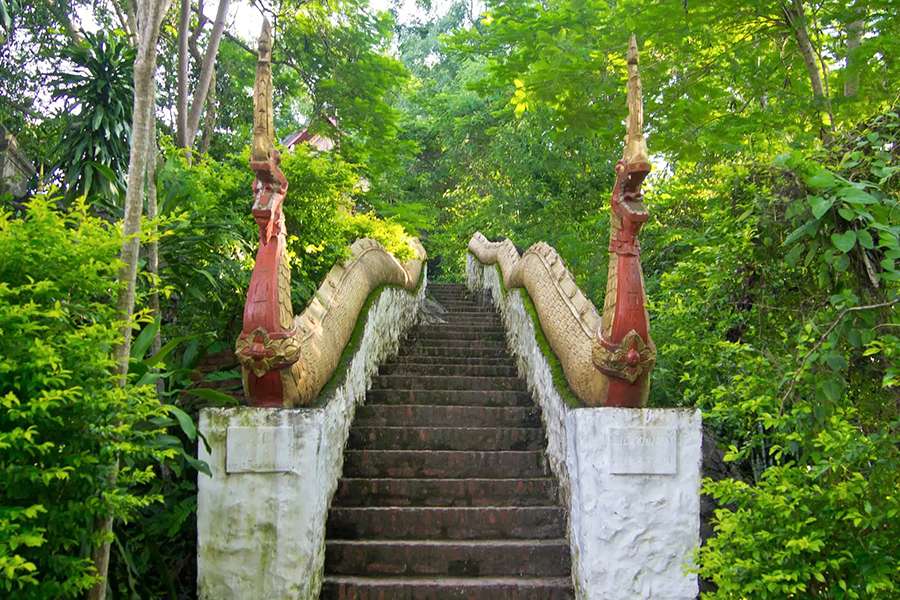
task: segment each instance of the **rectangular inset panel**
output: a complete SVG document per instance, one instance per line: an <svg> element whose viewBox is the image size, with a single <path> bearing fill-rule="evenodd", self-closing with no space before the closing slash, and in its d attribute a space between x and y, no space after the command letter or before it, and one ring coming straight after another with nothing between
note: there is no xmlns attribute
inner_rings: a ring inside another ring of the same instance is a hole
<svg viewBox="0 0 900 600"><path fill-rule="evenodd" d="M629 475L673 475L677 473L677 430L672 428L631 427L627 428L609 428L609 470L610 474Z"/></svg>
<svg viewBox="0 0 900 600"><path fill-rule="evenodd" d="M293 470L294 454L294 433L292 427L228 427L226 439L226 473L244 473L289 472Z"/></svg>

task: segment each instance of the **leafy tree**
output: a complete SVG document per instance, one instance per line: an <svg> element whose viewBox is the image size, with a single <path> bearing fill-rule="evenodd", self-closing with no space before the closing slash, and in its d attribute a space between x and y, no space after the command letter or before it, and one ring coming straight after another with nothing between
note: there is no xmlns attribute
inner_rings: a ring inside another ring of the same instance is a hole
<svg viewBox="0 0 900 600"><path fill-rule="evenodd" d="M0 591L19 598L79 598L97 579L88 549L98 541L95 520L109 516L126 520L158 497L135 494L135 487L154 478L149 464L173 455L173 450L156 446L162 429L152 422L166 414L149 387L118 387L111 349L121 342L119 316L114 305L120 236L116 228L90 215L86 203L76 202L69 211L54 210L55 197L32 197L23 219L12 219L7 212L0 215L0 347L0 525ZM118 456L123 463L117 479L110 480L108 471Z"/></svg>
<svg viewBox="0 0 900 600"><path fill-rule="evenodd" d="M62 112L67 115L66 124L57 148L58 166L64 179L67 199L86 194L103 201L106 210L121 210L121 199L124 192L131 132L132 105L134 96L133 77L135 51L123 33L101 32L96 34L86 33L80 42L61 50L61 58L71 63L69 70L58 74L55 80L55 98L64 102Z"/></svg>

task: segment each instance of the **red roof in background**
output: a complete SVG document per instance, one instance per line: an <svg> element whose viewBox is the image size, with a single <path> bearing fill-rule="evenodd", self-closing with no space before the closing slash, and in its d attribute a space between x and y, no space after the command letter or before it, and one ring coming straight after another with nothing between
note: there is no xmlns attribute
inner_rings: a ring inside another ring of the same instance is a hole
<svg viewBox="0 0 900 600"><path fill-rule="evenodd" d="M324 135L311 132L309 127L306 127L285 137L282 141L282 145L289 149L293 148L298 144L305 142L314 149L322 152L332 150L336 144L334 140ZM337 130L337 121L333 118L329 116L328 121Z"/></svg>

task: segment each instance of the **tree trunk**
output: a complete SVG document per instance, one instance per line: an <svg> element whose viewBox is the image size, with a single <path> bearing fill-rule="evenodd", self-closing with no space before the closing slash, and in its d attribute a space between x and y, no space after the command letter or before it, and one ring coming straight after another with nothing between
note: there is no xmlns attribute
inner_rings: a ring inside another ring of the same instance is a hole
<svg viewBox="0 0 900 600"><path fill-rule="evenodd" d="M159 321L160 325L157 329L151 345L151 356L156 355L161 349L161 339L162 319L159 295L159 246L156 220L158 213L156 176L158 161L158 146L156 140L156 123L154 117L151 124L151 155L147 165L146 183L147 195L147 215L151 222L152 229L148 249L148 262L147 267L153 278L149 301L152 316ZM157 393L162 401L161 394L165 391L162 379L157 379L156 384ZM153 371L159 373L159 367L154 367Z"/></svg>
<svg viewBox="0 0 900 600"><path fill-rule="evenodd" d="M830 120L830 127L834 127L833 120L825 91L821 72L819 68L816 51L809 36L809 30L803 0L791 0L790 6L783 5L784 12L796 40L808 74L814 99L818 110L824 110L828 113Z"/></svg>
<svg viewBox="0 0 900 600"><path fill-rule="evenodd" d="M190 73L190 66L188 54L188 43L190 32L191 0L181 0L179 17L178 32L177 77L176 142L177 147L186 147L188 110L188 81Z"/></svg>
<svg viewBox="0 0 900 600"><path fill-rule="evenodd" d="M860 76L859 73L859 61L857 50L861 44L862 37L865 24L864 19L857 19L850 23L847 28L845 78L843 91L844 97L855 97L858 92Z"/></svg>
<svg viewBox="0 0 900 600"><path fill-rule="evenodd" d="M139 256L144 180L150 155L152 127L155 119L155 75L157 55L157 45L161 23L168 8L169 0L137 0L137 54L134 65L134 99L132 132L125 204L125 216L123 226L123 243L120 255L123 265L119 273L120 289L118 303L119 315L123 323L121 345L116 348L115 354L120 385L124 386L127 379L131 341L131 320L133 316L138 258ZM89 600L105 600L112 530L112 516L99 519L97 528L103 540L92 552L93 563L100 580L88 593ZM114 485L118 470L117 465L111 465L109 485Z"/></svg>
<svg viewBox="0 0 900 600"><path fill-rule="evenodd" d="M220 42L224 32L226 18L230 0L219 0L216 18L206 50L197 85L192 100L187 125L187 134L184 147L192 147L200 125L200 120L209 90Z"/></svg>
<svg viewBox="0 0 900 600"><path fill-rule="evenodd" d="M217 70L213 68L213 75L207 99L203 133L200 150L201 154L207 154L209 150L214 132L217 115L217 97L216 90Z"/></svg>

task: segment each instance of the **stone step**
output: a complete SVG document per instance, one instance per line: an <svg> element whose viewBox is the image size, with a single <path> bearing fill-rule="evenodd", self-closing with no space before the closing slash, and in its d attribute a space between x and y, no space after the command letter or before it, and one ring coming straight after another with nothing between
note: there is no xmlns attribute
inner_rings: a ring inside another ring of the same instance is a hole
<svg viewBox="0 0 900 600"><path fill-rule="evenodd" d="M489 427L467 428L437 427L353 427L350 431L348 446L353 449L424 450L541 450L544 446L543 430L537 427L527 428L503 428Z"/></svg>
<svg viewBox="0 0 900 600"><path fill-rule="evenodd" d="M556 505L559 495L559 485L553 477L539 478L487 479L480 478L452 479L341 478L332 505L337 506L421 506L463 507L486 506L533 506Z"/></svg>
<svg viewBox="0 0 900 600"><path fill-rule="evenodd" d="M379 375L373 378L372 390L472 390L483 391L499 391L503 390L518 391L527 391L526 381L517 377L492 377L458 376L392 375Z"/></svg>
<svg viewBox="0 0 900 600"><path fill-rule="evenodd" d="M469 295L439 294L433 294L432 297L437 301L442 303L479 306L482 304L477 297Z"/></svg>
<svg viewBox="0 0 900 600"><path fill-rule="evenodd" d="M532 406L533 402L530 395L524 392L508 390L441 390L419 389L370 389L366 395L368 406L383 405L480 406L509 407L516 406ZM492 423L482 423L482 425L495 425ZM442 424L433 424L433 426L442 426Z"/></svg>
<svg viewBox="0 0 900 600"><path fill-rule="evenodd" d="M480 331L475 330L467 331L448 331L435 328L433 329L422 329L409 336L408 340L423 343L431 342L436 345L448 341L469 343L474 342L505 341L506 337L504 330L496 330L484 329Z"/></svg>
<svg viewBox="0 0 900 600"><path fill-rule="evenodd" d="M463 325L451 322L444 323L434 323L421 326L414 333L419 336L427 334L446 335L454 334L462 336L487 333L492 335L499 334L505 334L505 330L501 324L487 325L483 324Z"/></svg>
<svg viewBox="0 0 900 600"><path fill-rule="evenodd" d="M400 541L362 540L334 540L326 540L326 575L340 575L435 576L440 575L476 577L491 576L547 576L564 577L570 574L569 546L565 539L548 540L542 539L463 541L406 540Z"/></svg>
<svg viewBox="0 0 900 600"><path fill-rule="evenodd" d="M469 312L461 311L451 313L445 312L440 314L441 318L453 323L459 323L464 325L469 322L476 324L486 322L498 322L502 323L502 319L501 314L493 310L481 310L487 306L482 304L478 310Z"/></svg>
<svg viewBox="0 0 900 600"><path fill-rule="evenodd" d="M414 356L418 357L439 356L474 358L509 358L509 354L504 344L492 343L488 345L479 344L459 345L444 344L437 345L410 344L401 349L399 356L404 357Z"/></svg>
<svg viewBox="0 0 900 600"><path fill-rule="evenodd" d="M475 477L479 478L544 477L550 473L542 451L441 451L419 450L347 450L344 454L344 475L348 477L401 478L460 478Z"/></svg>
<svg viewBox="0 0 900 600"><path fill-rule="evenodd" d="M437 375L446 376L513 377L517 376L516 366L506 365L474 364L445 364L405 362L407 363L395 363L382 365L379 369L379 375Z"/></svg>
<svg viewBox="0 0 900 600"><path fill-rule="evenodd" d="M494 314L494 308L486 305L477 304L473 302L445 302L440 304L447 312L452 314L455 313L476 314L480 313L489 314Z"/></svg>
<svg viewBox="0 0 900 600"><path fill-rule="evenodd" d="M321 600L569 600L575 597L571 582L567 577L550 578L495 577L471 578L426 577L422 578L327 576L324 581Z"/></svg>
<svg viewBox="0 0 900 600"><path fill-rule="evenodd" d="M358 408L354 424L360 426L414 426L437 427L480 427L488 424L498 427L532 427L541 425L540 410L535 406L503 406L499 407L479 406L444 406L401 404L397 405L364 405Z"/></svg>
<svg viewBox="0 0 900 600"><path fill-rule="evenodd" d="M399 356L385 365L401 365L408 364L421 365L425 364L436 365L465 365L504 366L515 367L516 363L511 357L481 357L453 356L444 357L430 356L403 355L405 356Z"/></svg>
<svg viewBox="0 0 900 600"><path fill-rule="evenodd" d="M507 348L504 339L474 340L419 340L415 338L411 338L408 344L408 348L413 351L426 350L430 348L442 348L459 349L473 351L492 350L507 353Z"/></svg>
<svg viewBox="0 0 900 600"><path fill-rule="evenodd" d="M496 331L505 331L504 326L502 321L498 315L492 315L469 324L459 319L454 319L447 321L426 323L418 326L417 331L430 330L435 329L442 330L461 331L459 332L479 331L485 328L485 324L493 323L490 328Z"/></svg>
<svg viewBox="0 0 900 600"><path fill-rule="evenodd" d="M493 539L557 539L565 536L565 513L559 506L538 506L534 507L482 507L468 508L426 507L352 507L332 508L327 522L326 537L345 540L372 539L488 540Z"/></svg>
<svg viewBox="0 0 900 600"><path fill-rule="evenodd" d="M481 329L489 328L494 330L498 329L505 332L505 328L502 321L498 318L494 317L486 318L481 320L469 318L461 319L457 319L452 316L445 318L442 322L434 322L422 327L429 327L466 330Z"/></svg>
<svg viewBox="0 0 900 600"><path fill-rule="evenodd" d="M403 479L385 478L381 479L344 477L340 481L331 506L432 506L441 507L500 506L543 506L556 505L559 497L559 485L553 477L537 477L526 479Z"/></svg>

